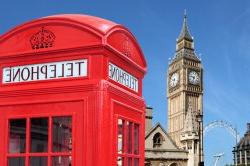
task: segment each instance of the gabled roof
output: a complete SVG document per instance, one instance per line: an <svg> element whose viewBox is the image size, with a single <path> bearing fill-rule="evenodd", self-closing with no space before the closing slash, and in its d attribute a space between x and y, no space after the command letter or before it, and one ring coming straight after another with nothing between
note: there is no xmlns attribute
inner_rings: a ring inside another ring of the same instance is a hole
<svg viewBox="0 0 250 166"><path fill-rule="evenodd" d="M152 134L153 134L156 129L159 128L162 130L165 135L171 142L176 148L177 149L179 149L175 143L172 139L168 134L164 128L163 128L159 122L146 134L145 139L145 140Z"/></svg>
<svg viewBox="0 0 250 166"><path fill-rule="evenodd" d="M167 133L164 129L159 122L155 125L155 126L148 131L148 133L146 133L145 138L146 139L150 134L151 136L151 132L152 134L154 130L155 132L156 128L160 127L165 134L167 134Z"/></svg>

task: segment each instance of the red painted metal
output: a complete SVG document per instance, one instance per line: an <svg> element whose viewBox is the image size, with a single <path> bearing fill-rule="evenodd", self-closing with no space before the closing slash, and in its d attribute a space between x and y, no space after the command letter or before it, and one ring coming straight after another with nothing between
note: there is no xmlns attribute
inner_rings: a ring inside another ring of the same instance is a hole
<svg viewBox="0 0 250 166"><path fill-rule="evenodd" d="M25 166L29 166L29 157L34 156L44 156L48 157L48 165L51 166L51 156L72 155L72 166L117 165L117 161L118 153L117 148L118 120L119 118L139 125L139 154L121 154L126 156L139 159L140 166L144 166L144 129L145 105L142 95L142 80L145 74L147 68L145 59L141 50L134 36L124 26L96 17L84 15L56 15L38 19L21 25L0 36L0 124L1 128L0 151L0 165L7 165L7 161L8 157L21 156L26 157ZM56 153L52 152L52 141L50 136L48 140L48 152L42 153L30 153L30 119L36 117L49 117L49 134L51 134L52 117L64 115L72 116L72 153ZM3 68L15 66L20 66L74 60L79 60L82 59L87 59L87 77L74 77L58 79L3 84ZM14 154L8 152L9 134L9 119L17 119L23 118L27 119L26 140L26 152ZM109 63L114 64L131 75L138 79L138 92L135 91L109 78ZM38 40L44 44L44 39L37 37L42 33L52 33L48 40L49 46L45 48L40 45L36 45Z"/></svg>

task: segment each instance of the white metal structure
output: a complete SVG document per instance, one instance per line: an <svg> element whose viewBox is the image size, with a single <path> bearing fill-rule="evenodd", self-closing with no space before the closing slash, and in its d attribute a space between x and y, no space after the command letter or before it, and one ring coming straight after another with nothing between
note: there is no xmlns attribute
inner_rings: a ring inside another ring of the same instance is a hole
<svg viewBox="0 0 250 166"><path fill-rule="evenodd" d="M206 134L211 130L218 127L226 129L235 139L236 143L235 141L236 145L237 143L240 139L240 136L236 128L229 123L221 120L216 120L218 121L214 121L205 126L204 131L204 138ZM215 161L214 166L217 166L219 160L224 154L225 153L221 153L217 155L214 155L215 159Z"/></svg>
<svg viewBox="0 0 250 166"><path fill-rule="evenodd" d="M215 159L214 166L217 166L219 160L223 155L224 157L224 153L222 153L212 156L216 158Z"/></svg>
<svg viewBox="0 0 250 166"><path fill-rule="evenodd" d="M225 128L236 140L236 142L240 140L240 136L239 133L238 133L236 128L234 127L229 123L221 120L216 120L218 121L214 121L210 123L206 126L205 125L204 132L204 136L211 130L217 127Z"/></svg>

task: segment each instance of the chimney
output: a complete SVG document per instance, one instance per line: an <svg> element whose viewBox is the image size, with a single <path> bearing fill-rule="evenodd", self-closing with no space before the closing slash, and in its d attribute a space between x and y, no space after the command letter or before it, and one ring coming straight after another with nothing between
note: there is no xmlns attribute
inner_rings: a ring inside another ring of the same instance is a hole
<svg viewBox="0 0 250 166"><path fill-rule="evenodd" d="M145 134L146 134L151 130L152 126L152 121L153 115L152 117L153 108L148 106L147 105L146 110L145 125Z"/></svg>
<svg viewBox="0 0 250 166"><path fill-rule="evenodd" d="M247 132L250 132L250 123L247 123Z"/></svg>

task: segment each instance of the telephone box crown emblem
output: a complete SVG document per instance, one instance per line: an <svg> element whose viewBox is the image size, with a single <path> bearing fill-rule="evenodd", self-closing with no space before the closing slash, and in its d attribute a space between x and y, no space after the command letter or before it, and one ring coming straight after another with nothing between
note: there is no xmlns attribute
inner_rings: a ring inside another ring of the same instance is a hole
<svg viewBox="0 0 250 166"><path fill-rule="evenodd" d="M39 32L38 32L32 36L31 35L30 41L32 49L36 49L52 47L55 39L55 37L54 33L48 30L43 27L42 28Z"/></svg>
<svg viewBox="0 0 250 166"><path fill-rule="evenodd" d="M126 36L122 44L122 52L125 56L130 57L131 57L132 47L131 49L129 38L127 37Z"/></svg>

